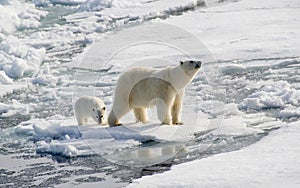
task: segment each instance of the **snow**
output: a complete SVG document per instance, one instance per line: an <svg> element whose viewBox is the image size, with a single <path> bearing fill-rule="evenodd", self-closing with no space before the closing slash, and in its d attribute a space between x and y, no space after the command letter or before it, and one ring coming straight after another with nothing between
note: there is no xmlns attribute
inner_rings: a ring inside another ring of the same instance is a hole
<svg viewBox="0 0 300 188"><path fill-rule="evenodd" d="M292 0L278 1L256 1L245 0L227 4L220 6L203 9L178 17L170 18L164 22L183 28L199 37L204 44L209 48L216 59L225 61L235 59L242 60L246 60L264 58L289 57L298 57L300 52L298 46L300 39L299 31L300 27L299 22L299 1Z"/></svg>
<svg viewBox="0 0 300 188"><path fill-rule="evenodd" d="M173 166L171 170L162 174L158 174L151 176L145 176L137 180L127 187L233 187L243 185L247 185L247 187L297 187L300 183L299 178L300 174L299 170L300 166L300 146L298 141L300 128L300 121L292 123L271 133L260 141L246 148L233 152L220 154L210 157L174 166Z"/></svg>

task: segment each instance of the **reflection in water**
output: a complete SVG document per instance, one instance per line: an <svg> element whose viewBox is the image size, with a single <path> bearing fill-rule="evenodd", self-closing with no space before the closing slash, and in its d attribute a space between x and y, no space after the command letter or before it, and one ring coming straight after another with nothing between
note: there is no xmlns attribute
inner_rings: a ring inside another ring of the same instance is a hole
<svg viewBox="0 0 300 188"><path fill-rule="evenodd" d="M185 149L185 144L183 143L172 142L170 143L158 143L154 141L152 141L144 144L140 147L128 149L121 151L114 152L113 154L109 154L104 156L103 157L112 162L123 166L140 167L151 166L157 164L162 163L175 157L177 154Z"/></svg>

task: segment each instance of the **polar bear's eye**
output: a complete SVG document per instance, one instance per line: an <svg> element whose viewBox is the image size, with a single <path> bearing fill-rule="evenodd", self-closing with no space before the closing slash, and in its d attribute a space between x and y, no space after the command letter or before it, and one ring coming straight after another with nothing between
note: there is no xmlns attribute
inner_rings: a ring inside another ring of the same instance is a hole
<svg viewBox="0 0 300 188"><path fill-rule="evenodd" d="M92 111L95 111L95 108L93 108Z"/></svg>
<svg viewBox="0 0 300 188"><path fill-rule="evenodd" d="M193 63L193 61L190 61L190 63Z"/></svg>
<svg viewBox="0 0 300 188"><path fill-rule="evenodd" d="M101 108L104 110L106 110L106 107Z"/></svg>

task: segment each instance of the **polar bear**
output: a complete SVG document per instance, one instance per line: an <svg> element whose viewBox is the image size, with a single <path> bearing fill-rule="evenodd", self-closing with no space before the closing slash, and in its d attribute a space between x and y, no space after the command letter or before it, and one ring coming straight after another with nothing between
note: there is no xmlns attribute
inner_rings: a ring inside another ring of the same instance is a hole
<svg viewBox="0 0 300 188"><path fill-rule="evenodd" d="M139 67L130 69L122 74L119 78L116 86L113 105L108 118L108 124L111 126L121 125L120 118L132 110L133 110L137 122L147 123L147 113L146 109L152 105L156 105L159 120L164 124L171 125L179 125L183 124L181 121L180 116L182 105L182 101L185 88L193 79L200 69L201 65L201 61L189 60L184 61L180 61L179 65L158 70L156 69Z"/></svg>
<svg viewBox="0 0 300 188"><path fill-rule="evenodd" d="M106 124L106 107L104 103L100 98L88 96L85 96L80 98L75 102L74 106L75 116L79 126L87 123L88 122L88 118L92 117L98 124Z"/></svg>

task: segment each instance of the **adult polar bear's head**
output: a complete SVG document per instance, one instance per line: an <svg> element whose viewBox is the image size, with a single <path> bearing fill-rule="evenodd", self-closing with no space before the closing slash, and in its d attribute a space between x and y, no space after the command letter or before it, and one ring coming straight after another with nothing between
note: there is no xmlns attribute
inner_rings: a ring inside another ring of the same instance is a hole
<svg viewBox="0 0 300 188"><path fill-rule="evenodd" d="M200 70L201 65L201 61L189 60L185 60L187 61L180 61L180 65L185 72L185 73L191 77L194 77L196 73Z"/></svg>

